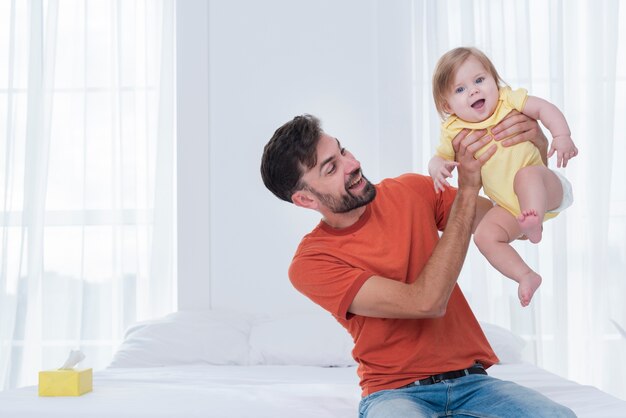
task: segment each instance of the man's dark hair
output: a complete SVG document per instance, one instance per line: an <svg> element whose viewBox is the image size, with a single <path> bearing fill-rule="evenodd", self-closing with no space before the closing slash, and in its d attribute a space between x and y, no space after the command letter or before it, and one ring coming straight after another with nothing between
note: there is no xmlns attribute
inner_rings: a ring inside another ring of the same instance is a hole
<svg viewBox="0 0 626 418"><path fill-rule="evenodd" d="M304 168L311 169L317 164L316 148L322 133L319 119L311 115L305 114L294 118L277 129L264 148L261 165L261 173L264 184L271 192L284 201L292 202L291 196L305 186L300 183Z"/></svg>

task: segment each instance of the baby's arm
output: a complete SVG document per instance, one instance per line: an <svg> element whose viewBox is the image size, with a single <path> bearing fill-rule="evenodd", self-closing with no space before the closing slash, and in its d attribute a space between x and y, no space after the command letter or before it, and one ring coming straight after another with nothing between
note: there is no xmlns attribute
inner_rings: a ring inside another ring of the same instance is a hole
<svg viewBox="0 0 626 418"><path fill-rule="evenodd" d="M450 186L445 179L452 176L452 172L457 165L458 167L458 162L452 161L447 160L439 156L435 155L431 159L428 165L429 173L433 180L436 192L444 191L445 187Z"/></svg>
<svg viewBox="0 0 626 418"><path fill-rule="evenodd" d="M573 158L578 154L578 150L572 140L570 129L564 116L560 110L550 102L534 96L528 96L523 111L523 113L530 117L541 121L544 126L551 132L553 139L548 155L548 159L557 151L557 167L566 167L569 159Z"/></svg>

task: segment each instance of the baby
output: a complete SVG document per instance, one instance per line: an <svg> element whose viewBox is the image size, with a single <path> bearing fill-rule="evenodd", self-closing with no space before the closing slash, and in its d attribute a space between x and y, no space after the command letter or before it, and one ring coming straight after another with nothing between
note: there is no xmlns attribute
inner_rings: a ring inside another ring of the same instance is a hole
<svg viewBox="0 0 626 418"><path fill-rule="evenodd" d="M480 222L474 234L474 240L480 251L496 269L519 284L518 295L522 306L527 306L541 282L541 277L528 266L509 243L524 234L532 243L538 243L542 237L542 222L555 216L572 203L571 185L562 175L547 168L538 149L529 141L508 147L502 146L500 141L494 141L477 152L477 157L494 143L498 146L496 153L484 165L481 172L484 191L495 203ZM482 52L475 48L456 48L443 55L437 64L433 78L433 95L437 110L443 119L441 141L428 166L429 172L434 181L436 192L447 186L447 180L456 165L452 139L463 129L477 130L484 129L491 135L490 129L503 119L513 109L541 122L550 132L553 138L547 158L557 152L557 167L566 167L569 160L577 155L578 151L572 140L568 125L563 115L556 106L540 98L527 95L527 91L523 89L513 90L503 82L492 63Z"/></svg>

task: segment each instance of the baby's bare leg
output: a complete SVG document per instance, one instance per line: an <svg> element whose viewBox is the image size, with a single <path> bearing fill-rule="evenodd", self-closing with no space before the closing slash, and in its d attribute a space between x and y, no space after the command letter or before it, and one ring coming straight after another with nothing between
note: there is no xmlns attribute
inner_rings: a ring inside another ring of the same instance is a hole
<svg viewBox="0 0 626 418"><path fill-rule="evenodd" d="M542 238L542 225L544 216L547 211L557 208L561 203L563 196L563 192L561 183L556 175L551 170L544 166L533 166L521 168L515 176L514 189L520 204L521 213L517 219L522 233L527 236L532 243L538 243Z"/></svg>
<svg viewBox="0 0 626 418"><path fill-rule="evenodd" d="M474 236L474 241L481 252L493 266L500 272L518 283L518 296L522 306L528 306L535 292L541 283L541 277L528 266L509 243L518 237L521 233L519 225L514 216L498 205L488 211L478 226Z"/></svg>

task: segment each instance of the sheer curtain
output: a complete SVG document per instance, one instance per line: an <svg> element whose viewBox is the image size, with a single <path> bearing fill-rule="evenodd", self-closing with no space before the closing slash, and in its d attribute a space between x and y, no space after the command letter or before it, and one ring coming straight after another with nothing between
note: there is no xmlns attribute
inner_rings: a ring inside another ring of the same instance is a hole
<svg viewBox="0 0 626 418"><path fill-rule="evenodd" d="M416 118L417 137L431 139L420 142L414 163L416 171L423 172L438 140L439 123L432 100L430 79L437 59L446 51L457 46L472 45L486 51L509 86L527 88L532 95L542 97L556 104L565 113L580 153L563 172L573 183L575 200L573 207L545 225L544 239L538 246L519 241L515 246L527 262L542 275L544 281L529 308L521 308L516 295L517 284L496 272L472 245L460 282L479 318L511 329L527 340L526 359L557 373L583 383L595 385L626 400L626 340L619 332L619 328L626 328L626 305L622 302L626 291L626 164L621 160L626 153L625 133L620 123L626 109L626 27L626 8L618 0L590 2L580 1L414 0L411 4L414 13L416 74L422 74L413 87L418 97L423 99L418 108L427 109Z"/></svg>
<svg viewBox="0 0 626 418"><path fill-rule="evenodd" d="M126 327L134 321L150 318L175 310L174 227L174 12L173 1L8 0L0 2L0 390L36 382L38 370L61 366L70 349L79 348L88 356L83 365L99 369L107 364Z"/></svg>

